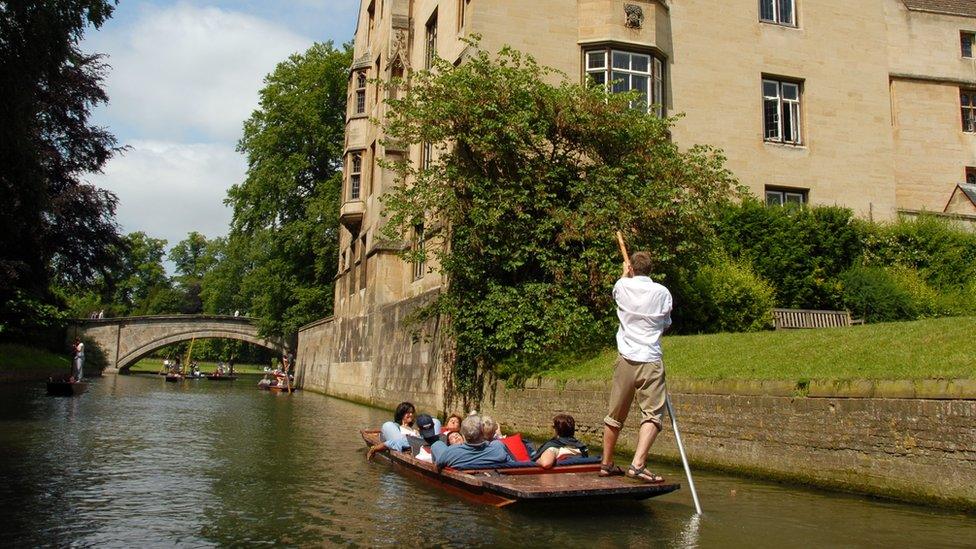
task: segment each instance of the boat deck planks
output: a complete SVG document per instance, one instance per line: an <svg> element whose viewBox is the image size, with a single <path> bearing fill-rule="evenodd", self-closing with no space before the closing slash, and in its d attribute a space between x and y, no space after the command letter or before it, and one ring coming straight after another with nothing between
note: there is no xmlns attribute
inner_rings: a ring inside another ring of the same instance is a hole
<svg viewBox="0 0 976 549"><path fill-rule="evenodd" d="M501 507L520 502L539 501L570 501L614 499L644 499L666 494L679 489L681 484L671 483L649 484L619 476L611 477L598 477L599 464L560 466L548 470L540 468L522 468L478 470L456 470L448 468L440 471L433 464L421 461L404 452L384 452L396 468L421 478L443 489L475 501ZM375 430L364 430L361 434L367 445L372 446L380 442L379 432Z"/></svg>

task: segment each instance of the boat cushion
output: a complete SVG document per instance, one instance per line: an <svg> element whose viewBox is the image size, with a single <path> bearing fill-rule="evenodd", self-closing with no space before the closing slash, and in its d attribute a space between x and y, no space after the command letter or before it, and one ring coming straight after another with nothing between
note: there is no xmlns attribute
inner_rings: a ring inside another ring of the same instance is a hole
<svg viewBox="0 0 976 549"><path fill-rule="evenodd" d="M529 461L530 459L526 446L522 439L521 434L516 433L500 439L515 459L519 461Z"/></svg>
<svg viewBox="0 0 976 549"><path fill-rule="evenodd" d="M601 463L601 455L588 457L575 457L561 460L556 463L556 467L562 466L592 464ZM490 469L509 469L539 467L534 461L518 461L497 467L493 467ZM467 466L453 467L453 469L462 470L469 470L486 469L485 466Z"/></svg>

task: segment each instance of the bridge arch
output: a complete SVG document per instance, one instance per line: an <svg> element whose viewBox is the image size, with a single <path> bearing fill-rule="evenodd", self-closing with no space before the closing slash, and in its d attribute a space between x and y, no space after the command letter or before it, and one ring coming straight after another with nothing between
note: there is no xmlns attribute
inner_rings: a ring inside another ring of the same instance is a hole
<svg viewBox="0 0 976 549"><path fill-rule="evenodd" d="M282 352L281 345L262 338L256 337L250 334L221 330L201 330L169 335L156 340L146 343L140 347L132 350L124 356L119 357L116 367L120 372L128 372L129 368L140 360L151 354L158 349L174 343L189 341L193 339L215 338L239 340L268 349L278 354Z"/></svg>
<svg viewBox="0 0 976 549"><path fill-rule="evenodd" d="M278 338L267 338L260 335L253 319L242 317L203 315L171 315L89 320L78 321L69 333L71 337L77 336L96 344L107 359L109 371L126 371L139 360L156 350L167 345L197 338L222 338L243 341L280 353L284 348L284 342Z"/></svg>

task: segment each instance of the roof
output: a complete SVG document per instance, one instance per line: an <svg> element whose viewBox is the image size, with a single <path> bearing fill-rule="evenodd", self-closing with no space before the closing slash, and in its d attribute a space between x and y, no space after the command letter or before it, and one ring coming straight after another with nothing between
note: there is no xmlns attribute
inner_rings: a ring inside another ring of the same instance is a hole
<svg viewBox="0 0 976 549"><path fill-rule="evenodd" d="M905 5L909 10L930 12L961 16L966 17L976 17L976 0L902 0Z"/></svg>
<svg viewBox="0 0 976 549"><path fill-rule="evenodd" d="M958 186L967 196L972 202L976 206L976 184L964 183L966 184L959 184Z"/></svg>

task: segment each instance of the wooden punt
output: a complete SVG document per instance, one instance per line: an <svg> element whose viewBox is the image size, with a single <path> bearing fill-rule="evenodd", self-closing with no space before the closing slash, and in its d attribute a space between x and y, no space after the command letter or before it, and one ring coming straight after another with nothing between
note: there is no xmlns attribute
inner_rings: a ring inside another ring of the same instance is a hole
<svg viewBox="0 0 976 549"><path fill-rule="evenodd" d="M184 379L183 375L179 374L167 374L165 378L166 383L167 382L178 382L183 380Z"/></svg>
<svg viewBox="0 0 976 549"><path fill-rule="evenodd" d="M213 381L232 381L237 379L237 375L217 374L210 374L205 376L206 378Z"/></svg>
<svg viewBox="0 0 976 549"><path fill-rule="evenodd" d="M539 467L509 468L478 470L458 470L447 468L440 471L432 464L417 460L406 452L385 452L377 454L386 457L396 469L418 477L446 491L473 501L498 507L537 502L559 502L574 503L620 499L641 500L670 493L679 489L681 484L665 482L657 484L647 484L620 476L608 477L598 477L599 464L572 465L558 466L549 470ZM379 430L364 430L360 434L368 447L380 442Z"/></svg>
<svg viewBox="0 0 976 549"><path fill-rule="evenodd" d="M57 380L49 379L47 382L47 394L53 396L72 396L79 395L85 392L88 388L89 383L81 381L82 382L73 382L65 380Z"/></svg>

